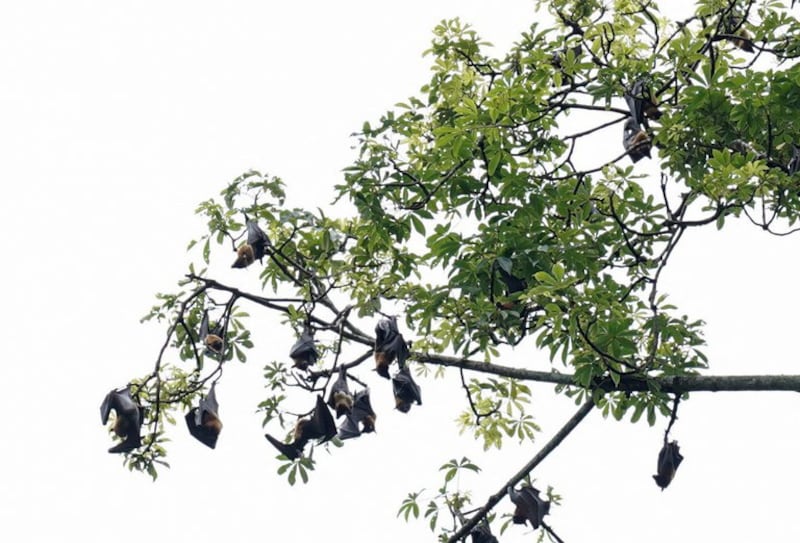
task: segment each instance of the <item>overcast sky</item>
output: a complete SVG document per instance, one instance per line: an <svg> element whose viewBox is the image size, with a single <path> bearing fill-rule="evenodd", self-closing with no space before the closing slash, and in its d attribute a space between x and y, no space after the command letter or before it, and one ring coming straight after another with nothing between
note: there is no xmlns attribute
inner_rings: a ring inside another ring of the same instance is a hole
<svg viewBox="0 0 800 543"><path fill-rule="evenodd" d="M468 455L485 469L480 476L459 480L479 505L536 452L576 408L549 386L535 386L534 413L543 430L538 442L485 453L451 423L462 407L459 383L422 381L425 404L405 416L393 411L389 389L375 395L379 431L326 454L320 450L310 484L291 487L275 473L279 463L264 437L256 406L263 397L261 367L284 356L291 342L277 326L261 330L249 364L229 367L217 391L224 428L216 450L207 449L188 435L182 423L172 429L168 460L173 465L155 481L122 468L120 457L106 453L111 441L97 414L107 390L150 372L165 334L157 324L138 324L159 291L172 291L189 264L186 243L203 232L193 208L246 169L255 168L284 178L292 205L326 208L352 154L350 134L427 82L429 59L420 57L438 20L459 16L503 52L532 21L533 1L408 1L401 4L346 0L333 2L155 2L7 2L0 6L0 146L3 312L4 361L0 366L1 405L6 431L0 441L0 532L11 541L185 541L433 541L424 520L407 524L394 516L407 491L435 490L442 481L436 469L448 459ZM682 405L673 433L685 457L674 482L663 494L652 481L666 420L653 427L604 419L595 412L533 473L541 487L552 485L565 498L548 521L566 542L796 541L800 535L794 493L798 480L797 395L788 393L698 393ZM710 374L797 373L798 237L774 239L747 225L734 223L725 232L695 231L686 236L663 279L674 303L692 317L706 319ZM529 529L513 526L500 538L503 543L534 540ZM248 281L247 272L232 276L227 257L210 270L224 279ZM548 368L546 354L524 351L534 369ZM686 1L667 3L685 10ZM496 510L511 511L507 500Z"/></svg>

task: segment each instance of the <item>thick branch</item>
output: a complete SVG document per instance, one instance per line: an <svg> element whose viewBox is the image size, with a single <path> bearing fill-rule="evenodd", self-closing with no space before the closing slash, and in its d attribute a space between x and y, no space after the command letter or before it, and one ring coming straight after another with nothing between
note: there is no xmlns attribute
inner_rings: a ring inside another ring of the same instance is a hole
<svg viewBox="0 0 800 543"><path fill-rule="evenodd" d="M489 497L485 505L479 510L454 534L449 538L448 543L454 543L466 536L489 511L506 495L508 487L516 485L520 481L540 463L569 435L594 407L593 401L591 399L584 403L559 431L534 457L504 484L498 492Z"/></svg>
<svg viewBox="0 0 800 543"><path fill-rule="evenodd" d="M655 376L646 378L636 375L625 375L620 377L619 385L615 386L611 378L606 378L596 383L596 387L609 391L617 390L630 392L651 390L656 387L661 391L667 393L678 393L698 391L789 391L800 392L800 375L736 375L724 376L702 375L668 376ZM516 368L466 359L436 355L413 353L413 359L429 364L453 367L528 381L544 382L562 385L575 385L574 375Z"/></svg>

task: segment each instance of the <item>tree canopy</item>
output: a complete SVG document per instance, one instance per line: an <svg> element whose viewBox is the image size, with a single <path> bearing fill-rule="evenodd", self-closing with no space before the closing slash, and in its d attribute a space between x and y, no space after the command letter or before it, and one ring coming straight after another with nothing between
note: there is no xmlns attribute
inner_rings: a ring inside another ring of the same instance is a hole
<svg viewBox="0 0 800 543"><path fill-rule="evenodd" d="M800 66L800 24L785 1L698 0L694 13L677 22L666 19L652 0L538 2L539 18L503 57L489 57L486 44L471 27L454 18L437 25L428 51L433 75L421 90L356 132L357 155L337 186L337 205L317 210L287 208L283 180L252 170L197 207L208 229L189 245L194 260L176 292L158 294L158 302L143 319L163 322L168 331L152 372L110 394L104 419L112 408L129 427L117 429L126 465L155 477L165 458L170 423L184 415L191 432L219 434L207 421L217 416L213 388L233 359L245 362L254 346L250 331L264 312L281 315L287 331L299 337L295 350L263 367L267 392L258 409L283 459L275 465L292 483L336 458L314 459L313 448L336 446L376 424L374 413L355 417L359 393L394 394L402 411L436 408L424 401L424 380L455 367L464 389L464 409L458 423L490 449L510 440L534 440L538 431L529 409L531 381L552 383L581 406L560 432L483 503L474 504L447 484L459 470L478 470L468 459L445 464L443 486L424 514L443 540L491 541L489 525L505 528L512 519L491 513L508 492L524 521L558 541L557 526L548 526L545 503L559 499L552 489L536 495L526 480L537 464L594 408L615 418L666 425L656 484L666 488L681 461L668 433L688 392L710 390L800 390L800 377L707 375L702 320L681 313L661 287L661 277L680 241L701 228L724 228L729 219L743 217L767 233L783 236L795 232L800 208ZM253 291L210 277L206 266L219 258L259 277L261 290ZM544 372L509 360L510 352L547 352L552 366ZM324 406L337 384L348 382L350 397L339 419ZM411 493L399 510L407 518L421 514L417 496ZM394 387L372 372L376 364L390 367ZM423 389L401 392L404 378ZM342 433L347 424L356 426L353 436Z"/></svg>

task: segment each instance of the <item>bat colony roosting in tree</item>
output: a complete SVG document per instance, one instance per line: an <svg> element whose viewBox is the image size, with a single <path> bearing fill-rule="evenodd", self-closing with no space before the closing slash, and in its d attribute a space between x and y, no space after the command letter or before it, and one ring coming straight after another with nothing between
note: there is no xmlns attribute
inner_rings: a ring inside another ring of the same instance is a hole
<svg viewBox="0 0 800 543"><path fill-rule="evenodd" d="M495 543L490 512L506 496L505 525L522 524L560 541L547 523L558 496L530 480L530 473L594 407L621 420L626 411L655 425L659 414L670 417L656 461L655 486L664 491L673 481L684 456L670 433L688 391L722 389L701 383L698 371L707 367L701 321L676 315L658 286L662 270L685 231L743 214L768 233L778 219L799 220L800 129L794 126L781 101L798 106L795 75L771 72L769 83L729 76L735 70L747 71L763 53L782 61L800 58L800 41L771 35L753 23L752 0L729 0L712 9L704 3L695 15L668 28L651 1L621 2L634 11L618 14L602 2L557 0L549 4L562 32L557 38L533 25L504 61L482 57L479 38L457 21L442 22L434 38L435 74L425 93L428 104L416 97L358 134L361 152L338 191L359 209L356 219L341 220L285 207L282 181L250 171L198 208L210 226L201 253L207 265L212 244L230 243L236 275L258 269L263 288L285 297L265 298L219 282L191 269L181 287L191 283L192 291L162 296L146 319L169 320L168 336L151 374L108 393L101 405L101 419L119 441L108 452L123 453L128 466L155 474L154 464L162 463L163 422L169 410L182 409L189 434L213 450L223 428L216 395L224 364L236 357L243 363L252 344L237 303L245 301L278 313L292 326L296 340L284 361L265 365L269 394L259 406L266 426L277 420L285 434L265 433L266 441L292 470L312 469L314 450L375 432L377 417L369 395L393 395L397 412L408 414L423 400L408 361L420 375L430 366L458 368L468 407L458 422L484 440L484 447L499 446L504 434L529 440L537 430L522 406L531 396L528 380L555 384L582 407L518 474L504 482L479 510L465 511L469 500L446 486L458 469L474 469L468 461L454 463L433 507L450 513L454 527L442 528L444 540ZM616 142L621 127L623 149L596 167L579 167L573 160L580 139L607 129ZM525 339L550 356L551 372L494 364L500 347L516 347ZM557 123L574 110L605 116L588 130L562 134ZM662 180L656 187L640 185L630 163L659 158ZM794 19L769 18L759 15L775 34L800 27ZM192 370L162 360L166 347L173 347L182 361L195 361ZM304 391L301 410L287 409L287 387ZM411 351L393 312L418 334ZM416 497L410 497L400 511L418 516ZM448 278L427 283L429 270L446 270ZM363 333L356 319L369 319L375 334ZM410 250L416 235L424 239L425 251ZM766 118L763 137L750 126ZM467 381L465 372L489 377ZM571 374L555 368L559 358ZM402 309L382 311L382 302ZM463 218L465 233L452 225ZM364 349L351 357L344 348ZM752 83L751 93L736 94Z"/></svg>

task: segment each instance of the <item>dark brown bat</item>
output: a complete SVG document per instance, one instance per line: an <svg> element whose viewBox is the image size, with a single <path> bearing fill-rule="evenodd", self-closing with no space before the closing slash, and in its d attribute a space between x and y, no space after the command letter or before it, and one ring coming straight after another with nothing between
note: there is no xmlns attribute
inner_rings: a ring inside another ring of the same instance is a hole
<svg viewBox="0 0 800 543"><path fill-rule="evenodd" d="M355 393L353 406L350 413L346 415L345 419L339 429L338 436L341 440L357 437L364 433L375 432L375 425L376 415L371 405L368 388Z"/></svg>
<svg viewBox="0 0 800 543"><path fill-rule="evenodd" d="M294 363L294 367L301 370L305 370L310 366L315 364L318 359L318 354L311 330L307 326L290 351L290 356Z"/></svg>
<svg viewBox="0 0 800 543"><path fill-rule="evenodd" d="M282 443L268 434L264 434L268 441L290 460L298 459L302 454L306 444L311 440L317 439L319 444L325 442L336 436L337 430L333 417L322 397L318 395L315 407L309 419L299 419L294 429L293 440L289 443Z"/></svg>
<svg viewBox="0 0 800 543"><path fill-rule="evenodd" d="M472 537L472 543L498 543L497 538L492 534L488 523L485 518L469 533Z"/></svg>
<svg viewBox="0 0 800 543"><path fill-rule="evenodd" d="M512 486L508 486L508 491L509 497L516 507L514 511L512 520L516 524L523 524L527 521L530 523L533 529L537 529L541 524L544 516L549 513L550 502L543 500L539 495L539 491L533 487L528 485L523 485L517 493Z"/></svg>
<svg viewBox="0 0 800 543"><path fill-rule="evenodd" d="M420 388L413 380L408 367L402 367L392 378L393 391L397 409L406 414L410 409L414 401L421 406L421 393Z"/></svg>
<svg viewBox="0 0 800 543"><path fill-rule="evenodd" d="M738 48L744 51L749 53L753 53L754 49L752 44L752 40L751 36L748 31L742 28L736 33L736 37L732 39L733 44Z"/></svg>
<svg viewBox="0 0 800 543"><path fill-rule="evenodd" d="M396 317L388 317L380 320L375 328L376 338L374 348L374 357L376 364L376 370L379 375L387 379L390 379L388 367L396 359L400 367L404 367L407 358L409 353L408 346L399 331L397 326Z"/></svg>
<svg viewBox="0 0 800 543"><path fill-rule="evenodd" d="M728 39L734 44L734 46L746 52L753 53L754 49L752 43L752 38L749 32L742 26L744 22L738 15L729 15L723 22L724 33L734 36Z"/></svg>
<svg viewBox="0 0 800 543"><path fill-rule="evenodd" d="M637 162L645 157L650 158L651 144L651 140L643 128L637 123L635 119L631 118L626 121L624 126L623 143L625 149L633 162Z"/></svg>
<svg viewBox="0 0 800 543"><path fill-rule="evenodd" d="M674 477L677 469L684 458L680 453L677 441L665 442L658 456L657 474L652 476L659 487L663 490L670 484Z"/></svg>
<svg viewBox="0 0 800 543"><path fill-rule="evenodd" d="M644 81L640 79L634 82L633 86L630 92L625 92L624 97L633 118L639 126L649 128L648 119L656 120L660 118L662 114L653 100L651 93Z"/></svg>
<svg viewBox="0 0 800 543"><path fill-rule="evenodd" d="M134 401L130 393L130 384L124 388L111 390L103 400L100 409L102 424L107 424L111 409L115 410L115 418L113 429L118 437L122 438L122 442L109 449L108 453L122 453L129 452L141 446L141 428L144 417L144 409Z"/></svg>
<svg viewBox="0 0 800 543"><path fill-rule="evenodd" d="M339 378L332 385L328 399L328 406L336 412L336 417L338 418L345 414L350 413L352 409L354 400L353 396L350 391L347 382L346 371L344 366L339 366Z"/></svg>
<svg viewBox="0 0 800 543"><path fill-rule="evenodd" d="M506 287L506 295L509 296L527 289L527 282L517 277L506 271L503 267L498 265L498 269L500 274L500 278Z"/></svg>
<svg viewBox="0 0 800 543"><path fill-rule="evenodd" d="M233 268L246 268L257 259L261 261L265 255L270 244L270 240L264 231L260 228L256 222L246 218L247 241L240 246L237 251L237 257L235 261L232 265Z"/></svg>
<svg viewBox="0 0 800 543"><path fill-rule="evenodd" d="M200 329L200 340L206 348L207 353L221 355L224 343L222 337L222 327L218 324L214 327L214 331L210 330L208 312L204 311Z"/></svg>
<svg viewBox="0 0 800 543"><path fill-rule="evenodd" d="M219 408L215 393L215 384L212 385L206 397L200 399L198 407L192 408L185 416L185 418L190 434L202 443L214 450L220 433L222 428L222 423L219 417Z"/></svg>
<svg viewBox="0 0 800 543"><path fill-rule="evenodd" d="M500 279L505 287L505 296L508 297L527 289L527 282L515 276L511 273L511 262L508 258L502 257L495 260L493 264L492 277L492 289L494 285L494 270L499 270ZM509 300L496 302L496 306L502 309L513 309L516 305L515 301ZM494 299L492 290L492 300Z"/></svg>

